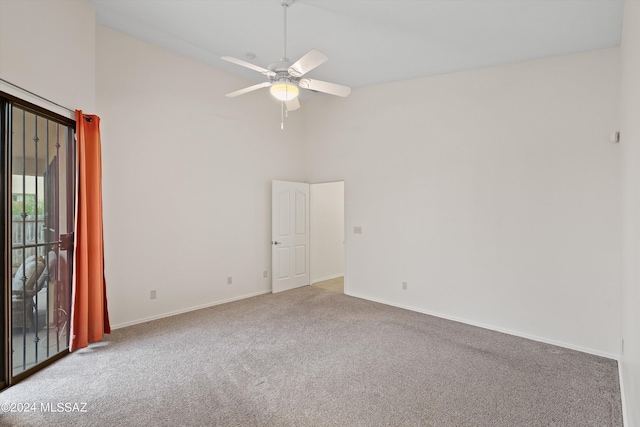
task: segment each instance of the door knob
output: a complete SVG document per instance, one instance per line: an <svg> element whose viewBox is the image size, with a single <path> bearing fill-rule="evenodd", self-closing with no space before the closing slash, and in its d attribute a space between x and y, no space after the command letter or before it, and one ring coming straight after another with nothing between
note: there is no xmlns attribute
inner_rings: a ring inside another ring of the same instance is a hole
<svg viewBox="0 0 640 427"><path fill-rule="evenodd" d="M271 243L275 245L282 244L282 242L274 241Z"/></svg>

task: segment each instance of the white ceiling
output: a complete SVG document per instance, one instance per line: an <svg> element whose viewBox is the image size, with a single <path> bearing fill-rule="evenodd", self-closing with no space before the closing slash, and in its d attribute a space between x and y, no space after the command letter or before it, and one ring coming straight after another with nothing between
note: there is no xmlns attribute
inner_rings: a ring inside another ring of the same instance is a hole
<svg viewBox="0 0 640 427"><path fill-rule="evenodd" d="M288 10L288 57L294 62L311 48L319 49L329 57L329 61L309 73L309 77L354 87L358 87L556 55L616 46L620 44L623 6L623 0L342 0L297 0ZM168 49L191 57L256 82L266 80L261 74L220 60L220 56L233 56L246 60L246 52L254 53L257 57L249 62L265 67L281 58L283 53L283 11L279 0L91 0L96 9L99 23Z"/></svg>

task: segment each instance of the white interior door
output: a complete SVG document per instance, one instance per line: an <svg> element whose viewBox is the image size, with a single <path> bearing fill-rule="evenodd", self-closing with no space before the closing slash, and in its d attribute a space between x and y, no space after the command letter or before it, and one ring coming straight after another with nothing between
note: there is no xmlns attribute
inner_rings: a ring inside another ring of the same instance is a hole
<svg viewBox="0 0 640 427"><path fill-rule="evenodd" d="M272 181L272 292L274 293L308 285L310 281L309 266L310 262L309 239L309 184L305 183L282 181Z"/></svg>

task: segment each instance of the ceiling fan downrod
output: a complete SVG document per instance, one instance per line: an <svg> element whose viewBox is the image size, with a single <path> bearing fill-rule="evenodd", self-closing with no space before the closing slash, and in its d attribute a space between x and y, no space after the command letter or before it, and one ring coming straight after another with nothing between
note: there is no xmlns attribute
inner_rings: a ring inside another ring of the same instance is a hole
<svg viewBox="0 0 640 427"><path fill-rule="evenodd" d="M287 8L293 4L295 0L282 0L281 4L283 8L284 18L284 37L283 46L284 44L283 53L283 57L280 61L287 61L288 63L287 54Z"/></svg>
<svg viewBox="0 0 640 427"><path fill-rule="evenodd" d="M284 18L284 29L283 33L284 37L283 44L283 56L281 60L283 62L290 62L287 56L287 8L293 4L295 0L282 0L281 4L283 8ZM285 101L281 101L281 130L285 129L284 128L284 121L285 117L288 117L288 109L285 104ZM288 83L290 83L290 79L281 79ZM288 89L288 84L286 86Z"/></svg>

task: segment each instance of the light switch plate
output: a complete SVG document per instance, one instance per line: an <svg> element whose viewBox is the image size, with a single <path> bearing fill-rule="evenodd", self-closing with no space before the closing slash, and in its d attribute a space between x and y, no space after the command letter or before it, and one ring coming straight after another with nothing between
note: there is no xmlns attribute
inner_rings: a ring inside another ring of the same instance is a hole
<svg viewBox="0 0 640 427"><path fill-rule="evenodd" d="M354 227L354 234L362 234L362 227Z"/></svg>

